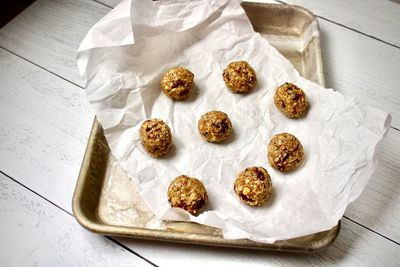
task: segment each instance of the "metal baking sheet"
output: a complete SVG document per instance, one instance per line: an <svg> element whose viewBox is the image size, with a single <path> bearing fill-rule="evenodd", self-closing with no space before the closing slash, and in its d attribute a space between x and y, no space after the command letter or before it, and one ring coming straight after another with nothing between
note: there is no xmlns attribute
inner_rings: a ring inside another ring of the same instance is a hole
<svg viewBox="0 0 400 267"><path fill-rule="evenodd" d="M95 118L73 198L73 212L75 217L80 224L91 231L103 234L136 238L220 246L273 250L304 252L313 252L322 250L334 242L340 230L340 223L330 230L288 240L278 241L272 244L259 243L244 239L236 240L226 240L219 229L188 222L161 221L156 219L139 195L138 188L134 181L130 180L111 154L101 126ZM318 22L313 14L303 8L295 6L254 3L243 2L242 5L251 21L254 29L267 39L289 60L303 76L324 86Z"/></svg>

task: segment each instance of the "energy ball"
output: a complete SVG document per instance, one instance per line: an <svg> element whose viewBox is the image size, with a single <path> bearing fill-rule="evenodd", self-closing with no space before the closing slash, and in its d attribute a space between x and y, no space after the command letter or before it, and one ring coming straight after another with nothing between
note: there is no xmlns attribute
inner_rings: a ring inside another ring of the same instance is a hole
<svg viewBox="0 0 400 267"><path fill-rule="evenodd" d="M168 199L172 207L182 208L183 209L195 216L199 214L202 208L206 203L208 199L208 196L205 188L202 182L195 178L189 177L185 175L182 175L175 178L170 184L168 190Z"/></svg>
<svg viewBox="0 0 400 267"><path fill-rule="evenodd" d="M234 62L231 62L228 66L223 72L223 78L225 83L230 90L234 93L246 93L256 86L257 81L256 74L254 70L250 65L250 64L245 61L238 61Z"/></svg>
<svg viewBox="0 0 400 267"><path fill-rule="evenodd" d="M166 154L170 151L172 144L172 135L170 129L166 123L159 119L150 119L143 122L140 129L140 139L143 147L151 156L156 157L160 157Z"/></svg>
<svg viewBox="0 0 400 267"><path fill-rule="evenodd" d="M237 177L234 184L234 189L239 198L242 202L251 206L259 206L265 203L269 198L272 192L272 182L270 177L267 171L262 167L249 167L240 173Z"/></svg>
<svg viewBox="0 0 400 267"><path fill-rule="evenodd" d="M302 145L298 139L294 135L287 133L281 133L272 137L269 143L268 148L268 160L271 166L276 169L282 172L287 172L293 169L298 166L304 157L304 151Z"/></svg>
<svg viewBox="0 0 400 267"><path fill-rule="evenodd" d="M297 118L305 114L307 108L307 104L306 97L304 91L295 85L287 82L277 88L274 96L274 100L275 104L279 111L280 111L288 117L291 118Z"/></svg>
<svg viewBox="0 0 400 267"><path fill-rule="evenodd" d="M185 100L189 97L193 89L193 82L194 74L186 68L177 66L179 67L174 67L168 70L164 75L161 82L161 89L166 95L174 100L180 101Z"/></svg>
<svg viewBox="0 0 400 267"><path fill-rule="evenodd" d="M209 142L219 143L227 139L231 135L232 131L232 124L229 118L226 113L219 111L211 111L202 115L198 123L198 128L199 132L203 139Z"/></svg>

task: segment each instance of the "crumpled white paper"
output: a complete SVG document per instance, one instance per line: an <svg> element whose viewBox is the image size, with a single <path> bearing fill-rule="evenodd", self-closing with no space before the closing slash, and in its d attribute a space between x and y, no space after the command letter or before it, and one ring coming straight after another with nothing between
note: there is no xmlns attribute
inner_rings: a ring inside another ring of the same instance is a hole
<svg viewBox="0 0 400 267"><path fill-rule="evenodd" d="M344 213L347 205L359 196L374 170L376 150L390 123L390 117L387 113L371 107L365 107L351 99L346 99L339 93L326 89L301 77L291 64L261 36L254 32L250 23L238 1L161 1L125 0L92 28L83 41L78 51L78 66L86 85L86 90L89 101L103 127L112 152L132 179L137 179L144 199L159 219L189 220L224 229L224 237L230 239L247 238L262 242L269 242L301 236L329 229L335 226ZM209 196L209 202L204 213L195 218L181 209L171 209L167 199L167 188L171 180L181 174L197 177L205 183ZM242 204L233 193L233 183L238 173L249 166L264 166L272 176L273 194L267 205L255 208ZM305 161L295 172L283 174L269 167L266 154L267 146L271 136L281 132L293 133L301 141L305 150ZM166 158L155 159L147 155L140 144L138 134L141 123L147 118L160 118L167 122L173 133L174 148ZM273 103L273 95L276 88L284 82L292 82L305 90L310 106L307 116L302 119L292 120L279 113ZM178 65L185 66L195 74L195 94L183 102L174 102L160 91L160 77L169 68ZM221 110L228 114L233 124L234 136L222 144L207 143L198 135L197 122L201 115L210 110ZM232 94L226 87L221 74L228 63L237 60L247 60L257 72L258 87L247 95Z"/></svg>

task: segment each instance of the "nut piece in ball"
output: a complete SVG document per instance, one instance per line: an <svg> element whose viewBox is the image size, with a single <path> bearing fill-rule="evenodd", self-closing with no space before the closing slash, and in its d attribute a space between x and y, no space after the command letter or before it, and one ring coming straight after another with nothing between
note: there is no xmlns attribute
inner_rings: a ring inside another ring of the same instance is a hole
<svg viewBox="0 0 400 267"><path fill-rule="evenodd" d="M234 93L246 93L256 86L257 81L256 74L254 70L250 65L250 64L245 61L237 61L235 62L231 62L223 72L223 78L225 83L230 90Z"/></svg>
<svg viewBox="0 0 400 267"><path fill-rule="evenodd" d="M295 85L291 83L285 83L277 88L274 96L274 100L275 104L279 111L280 111L288 117L291 118L297 118L305 114L307 107L307 102L305 94L303 90Z"/></svg>
<svg viewBox="0 0 400 267"><path fill-rule="evenodd" d="M176 207L181 208L185 210L195 216L199 214L202 208L206 203L208 199L208 196L205 188L202 182L195 178L189 177L185 175L182 175L175 178L170 184L168 190L168 199L172 207Z"/></svg>
<svg viewBox="0 0 400 267"><path fill-rule="evenodd" d="M172 135L170 129L166 123L159 119L150 119L143 122L140 129L140 138L142 145L149 154L154 157L160 157L166 154L170 151L172 144Z"/></svg>
<svg viewBox="0 0 400 267"><path fill-rule="evenodd" d="M272 137L269 143L268 148L268 160L271 166L276 169L282 172L287 172L293 169L298 166L304 157L304 151L302 145L298 139L294 135L287 133L281 133Z"/></svg>
<svg viewBox="0 0 400 267"><path fill-rule="evenodd" d="M251 206L259 206L265 203L269 198L272 192L272 182L270 177L267 171L262 167L249 167L240 173L237 177L234 184L234 189L239 198L242 202Z"/></svg>
<svg viewBox="0 0 400 267"><path fill-rule="evenodd" d="M164 93L168 96L174 100L180 101L185 100L189 97L193 89L193 82L194 74L186 68L177 66L179 67L174 67L168 70L164 75L161 82L161 88Z"/></svg>
<svg viewBox="0 0 400 267"><path fill-rule="evenodd" d="M202 115L198 123L198 128L199 132L203 139L209 142L213 142L218 143L223 141L227 139L231 135L232 131L232 124L229 118L226 113L219 111L211 111Z"/></svg>

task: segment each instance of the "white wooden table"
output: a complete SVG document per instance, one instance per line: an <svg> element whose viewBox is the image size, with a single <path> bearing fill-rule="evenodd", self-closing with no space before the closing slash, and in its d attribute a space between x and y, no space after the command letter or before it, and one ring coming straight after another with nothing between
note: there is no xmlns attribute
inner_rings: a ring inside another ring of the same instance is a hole
<svg viewBox="0 0 400 267"><path fill-rule="evenodd" d="M0 30L0 262L3 266L149 266L153 264L163 266L248 266L302 265L400 266L400 1L378 0L311 0L307 1L287 0L278 2L304 6L318 16L322 35L322 45L326 83L347 96L356 97L362 102L391 112L393 117L391 129L377 155L379 162L376 170L361 197L348 208L342 221L342 230L336 242L324 252L308 255L207 247L105 237L88 232L77 223L71 214L71 200L88 136L94 116L87 103L75 61L77 47L89 28L117 4L118 0L38 0Z"/></svg>

